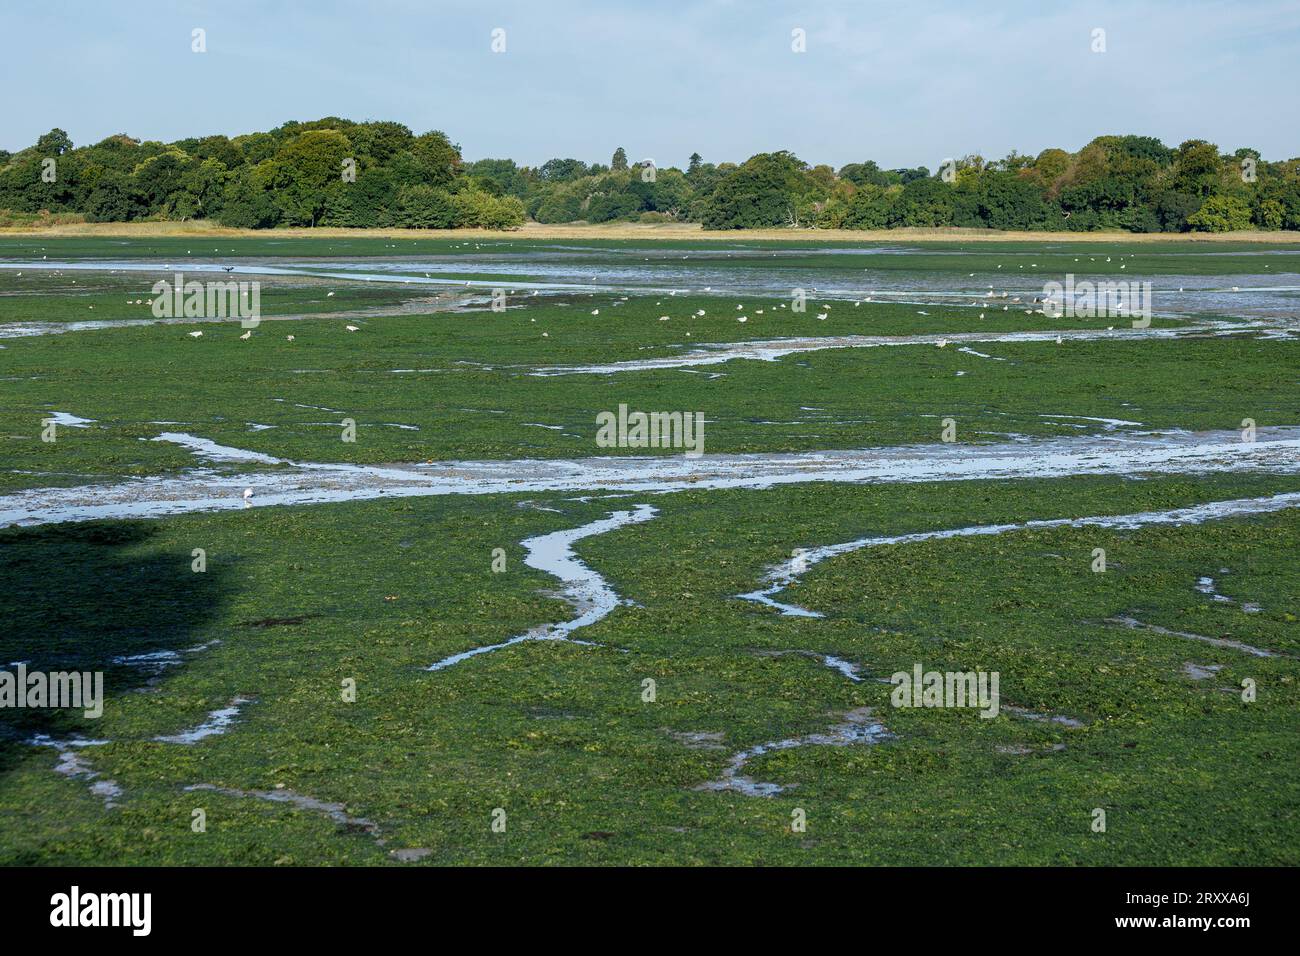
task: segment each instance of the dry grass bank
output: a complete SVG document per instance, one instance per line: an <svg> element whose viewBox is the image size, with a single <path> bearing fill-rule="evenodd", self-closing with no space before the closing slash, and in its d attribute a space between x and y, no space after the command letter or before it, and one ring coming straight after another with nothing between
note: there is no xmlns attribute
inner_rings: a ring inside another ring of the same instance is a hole
<svg viewBox="0 0 1300 956"><path fill-rule="evenodd" d="M961 228L907 229L866 231L818 229L772 229L705 231L696 223L643 224L631 223L544 225L531 222L514 231L493 231L477 229L435 230L393 229L297 228L258 230L227 228L204 221L184 222L96 223L68 223L0 228L0 236L153 237L179 236L266 237L371 238L559 239L680 240L732 242L739 240L787 240L901 242L941 241L974 243L1003 241L1125 243L1208 242L1300 244L1300 233L1281 231L1246 231L1229 233L1137 234L1122 232L1056 232L1000 231Z"/></svg>

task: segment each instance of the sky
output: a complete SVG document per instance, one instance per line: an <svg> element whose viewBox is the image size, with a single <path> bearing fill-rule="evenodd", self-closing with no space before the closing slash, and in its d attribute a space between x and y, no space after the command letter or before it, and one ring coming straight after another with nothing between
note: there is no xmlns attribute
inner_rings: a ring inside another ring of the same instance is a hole
<svg viewBox="0 0 1300 956"><path fill-rule="evenodd" d="M1058 147L1074 150L1103 133L1156 135L1171 146L1195 137L1217 143L1224 152L1251 145L1271 160L1300 156L1300 0L989 0L774 2L763 0L551 0L452 2L405 0L178 0L4 0L0 5L0 148L16 151L56 126L81 146L117 133L161 141L218 133L234 135L327 116L401 121L417 133L439 128L460 145L466 160L503 156L531 166L557 156L604 162L622 145L631 159L683 167L693 151L713 162L742 160L758 152L788 149L807 162L835 166L874 158L883 168L938 166L948 157L976 153L991 158ZM207 52L193 51L195 29L202 30ZM805 51L795 52L795 30L803 32Z"/></svg>

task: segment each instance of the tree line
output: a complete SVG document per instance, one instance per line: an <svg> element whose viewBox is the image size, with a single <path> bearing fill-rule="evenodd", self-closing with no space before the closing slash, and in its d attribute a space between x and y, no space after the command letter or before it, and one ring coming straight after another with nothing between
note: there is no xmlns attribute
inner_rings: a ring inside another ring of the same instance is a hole
<svg viewBox="0 0 1300 956"><path fill-rule="evenodd" d="M707 229L803 227L858 229L947 226L1026 230L1166 232L1300 229L1300 158L1268 163L1251 147L1228 154L1203 139L1168 147L1154 136L1100 136L1076 152L1054 149L991 161L974 154L942 162L938 168L883 169L871 160L844 166L809 165L787 150L758 154L742 163L708 163L696 152L685 169L656 167L652 160L632 162L620 146L608 165L558 157L532 168L507 159L463 160L460 148L439 130L417 135L399 122L356 122L332 117L234 137L218 135L161 143L116 135L90 146L75 147L65 132L55 128L16 154L0 150L0 209L19 214L66 213L101 222L208 219L234 227L312 226L510 229L524 222L699 222Z"/></svg>

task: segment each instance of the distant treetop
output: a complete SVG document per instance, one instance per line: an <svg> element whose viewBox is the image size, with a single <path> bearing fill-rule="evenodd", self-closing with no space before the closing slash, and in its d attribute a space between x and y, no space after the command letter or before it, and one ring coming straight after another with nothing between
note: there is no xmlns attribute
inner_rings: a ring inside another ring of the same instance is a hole
<svg viewBox="0 0 1300 956"><path fill-rule="evenodd" d="M954 226L1028 230L1226 231L1252 228L1300 230L1300 159L1267 162L1250 146L1225 154L1214 144L1194 138L1171 148L1150 135L1104 135L1075 151L1051 149L992 160L973 154L938 163L934 175L927 167L884 169L869 158L840 167L812 166L785 149L756 155L740 163L708 163L695 151L684 170L657 167L649 177L618 146L608 166L560 157L531 168L506 159L463 160L461 148L439 130L416 134L401 123L328 117L234 137L213 135L167 143L137 140L122 132L81 148L57 127L15 154L0 150L0 211L79 214L92 221L209 219L237 227L316 226L447 228L462 226L509 229L525 222L692 221L714 230L792 226L861 229Z"/></svg>

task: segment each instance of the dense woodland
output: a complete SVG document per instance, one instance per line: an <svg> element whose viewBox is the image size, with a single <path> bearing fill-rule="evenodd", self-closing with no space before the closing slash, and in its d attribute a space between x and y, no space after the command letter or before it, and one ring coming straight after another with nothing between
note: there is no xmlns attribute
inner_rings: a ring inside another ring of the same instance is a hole
<svg viewBox="0 0 1300 956"><path fill-rule="evenodd" d="M445 228L462 227L511 228L524 222L697 221L709 230L791 226L857 229L948 226L1030 230L1229 231L1255 228L1300 230L1300 158L1268 163L1249 147L1225 155L1217 145L1194 139L1172 148L1149 136L1101 136L1074 153L1059 148L992 161L970 154L937 169L882 169L874 162L811 166L787 151L758 154L741 163L708 163L695 153L684 171L631 161L619 147L608 165L556 158L534 168L506 159L463 160L459 146L438 130L417 135L401 123L327 118L229 138L223 134L165 144L117 134L91 146L76 147L64 131L54 128L29 149L0 153L0 209L8 222L37 214L64 214L101 222L208 219L234 227L316 226Z"/></svg>

